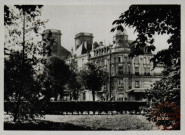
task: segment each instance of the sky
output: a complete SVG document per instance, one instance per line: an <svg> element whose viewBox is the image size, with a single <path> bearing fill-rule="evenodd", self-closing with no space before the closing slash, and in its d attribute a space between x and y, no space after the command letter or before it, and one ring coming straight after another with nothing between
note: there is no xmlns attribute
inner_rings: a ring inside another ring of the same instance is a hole
<svg viewBox="0 0 185 135"><path fill-rule="evenodd" d="M116 19L124 12L128 9L130 5L126 4L113 4L87 5L83 5L85 4L79 5L45 5L42 10L42 18L45 19L49 19L49 21L46 25L46 29L56 29L61 30L62 35L61 38L61 42L62 46L63 46L70 51L72 47L76 46L75 45L75 41L74 38L76 34L82 32L93 33L94 38L93 42L97 41L98 42L102 41L107 45L112 42L114 33L110 32L110 31L113 26L112 27L112 22ZM164 35L160 36L156 35L155 38L156 52L162 49L164 49L168 47L167 40L169 36L168 35ZM130 28L126 27L125 28L127 31L129 40L135 40L137 36L137 33L134 33L134 28Z"/></svg>

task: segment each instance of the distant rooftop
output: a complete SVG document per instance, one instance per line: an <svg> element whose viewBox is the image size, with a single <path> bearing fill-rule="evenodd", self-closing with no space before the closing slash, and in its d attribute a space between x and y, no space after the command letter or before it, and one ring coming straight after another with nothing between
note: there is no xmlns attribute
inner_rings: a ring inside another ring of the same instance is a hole
<svg viewBox="0 0 185 135"><path fill-rule="evenodd" d="M43 34L47 34L51 32L51 33L56 34L60 34L61 36L61 30L53 29L47 29L43 31Z"/></svg>
<svg viewBox="0 0 185 135"><path fill-rule="evenodd" d="M93 34L91 33L81 32L77 34L76 33L75 38L77 38L81 36L89 36L93 38Z"/></svg>

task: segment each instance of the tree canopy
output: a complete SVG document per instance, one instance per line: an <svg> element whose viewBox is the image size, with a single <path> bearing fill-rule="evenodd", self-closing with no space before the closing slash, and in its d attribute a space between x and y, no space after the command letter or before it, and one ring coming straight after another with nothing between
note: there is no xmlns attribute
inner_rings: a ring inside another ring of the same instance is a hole
<svg viewBox="0 0 185 135"><path fill-rule="evenodd" d="M45 66L46 68L44 72L45 72L43 83L45 89L45 94L46 98L50 99L51 97L55 97L55 101L57 98L59 94L61 98L62 97L64 93L64 86L66 85L70 78L71 73L67 64L64 63L66 62L58 57L50 57L48 61Z"/></svg>
<svg viewBox="0 0 185 135"><path fill-rule="evenodd" d="M14 5L16 6L8 5L4 5L4 14L5 36L5 42L4 46L5 54L5 71L4 69L5 75L4 74L5 82L5 100L10 101L15 101L15 106L12 111L14 117L14 121L20 120L24 118L33 118L33 114L34 116L38 107L38 102L40 102L41 83L37 75L35 67L37 66L38 59L38 55L42 52L42 47L41 30L45 25L46 21L42 21L40 18L42 5Z"/></svg>
<svg viewBox="0 0 185 135"><path fill-rule="evenodd" d="M69 65L70 73L70 77L68 82L66 88L70 90L70 100L78 100L79 96L79 92L81 91L82 86L79 79L79 72L77 68L77 62L75 58L72 58L68 65Z"/></svg>
<svg viewBox="0 0 185 135"><path fill-rule="evenodd" d="M42 29L45 28L45 23L49 20L41 20L40 18L42 5L21 5L9 6L5 5L4 8L4 15L5 21L4 19L6 37L5 35L5 54L9 54L11 50L22 51L24 57L24 53L31 56L39 55L43 53L42 40Z"/></svg>
<svg viewBox="0 0 185 135"><path fill-rule="evenodd" d="M116 29L121 30L123 31L123 27L122 24L126 25L127 26L135 28L135 31L138 32L138 36L136 40L132 43L135 44L135 48L133 52L129 55L132 57L139 55L144 53L142 49L140 48L147 46L148 49L153 51L155 50L154 41L153 35L157 33L158 34L168 34L171 36L168 40L169 47L168 49L159 51L151 60L154 62L154 66L156 66L156 64L161 62L168 66L172 66L172 61L173 59L177 59L176 64L180 65L180 5L131 5L128 10L121 14L119 18L113 22L113 25L117 25L111 29L112 32L116 30Z"/></svg>
<svg viewBox="0 0 185 135"><path fill-rule="evenodd" d="M29 58L25 55L25 60L23 65L22 53L18 52L13 52L9 55L9 59L5 59L4 78L4 86L5 84L4 91L4 95L5 101L8 101L17 103L15 107L13 108L9 108L14 117L14 121L15 121L31 117L36 114L36 111L39 109L38 104L39 101L40 103L40 96L41 98L40 92L41 86L39 81L36 76L35 70L33 68L33 60ZM34 114L33 111L35 111L35 112Z"/></svg>
<svg viewBox="0 0 185 135"><path fill-rule="evenodd" d="M80 71L80 80L82 84L83 84L85 88L90 90L92 91L93 101L95 101L95 91L100 91L103 85L105 85L108 80L108 73L99 67L98 67L92 63L87 63L86 65L87 67Z"/></svg>
<svg viewBox="0 0 185 135"><path fill-rule="evenodd" d="M130 56L133 57L139 55L144 54L142 47L146 47L150 50L155 50L154 41L154 37L153 37L156 33L159 34L169 34L170 36L168 40L167 41L169 45L168 49L162 50L158 52L154 56L151 60L154 64L154 68L159 63L163 63L164 65L163 79L153 85L155 86L151 91L150 95L151 93L155 99L156 93L155 95L152 91L154 91L159 94L161 93L158 90L164 91L164 88L166 91L166 95L170 96L170 90L177 89L181 88L180 87L180 43L181 33L180 20L181 22L180 15L180 5L131 5L128 10L121 14L119 18L113 22L113 25L117 25L110 31L113 31L117 29L123 31L123 27L122 24L126 25L127 26L135 28L135 31L138 32L137 39L132 43L135 47L133 52L130 53ZM180 97L180 89L178 94L179 95L172 94L175 98L176 96ZM163 87L162 85L164 81L169 82L164 84L167 86ZM164 96L161 96L160 100L164 100ZM178 98L177 103L178 104L179 104L180 98ZM156 88L158 88L157 92Z"/></svg>

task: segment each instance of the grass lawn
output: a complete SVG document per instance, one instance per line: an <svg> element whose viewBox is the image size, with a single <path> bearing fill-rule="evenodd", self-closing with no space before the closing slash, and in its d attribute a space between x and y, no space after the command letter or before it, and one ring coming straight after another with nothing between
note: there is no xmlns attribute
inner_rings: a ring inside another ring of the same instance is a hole
<svg viewBox="0 0 185 135"><path fill-rule="evenodd" d="M10 121L9 122L5 121L4 125L4 129L7 130L151 130L155 129L153 125L148 121L147 121L145 117L140 115L47 115L40 119L37 119L36 122L15 124Z"/></svg>

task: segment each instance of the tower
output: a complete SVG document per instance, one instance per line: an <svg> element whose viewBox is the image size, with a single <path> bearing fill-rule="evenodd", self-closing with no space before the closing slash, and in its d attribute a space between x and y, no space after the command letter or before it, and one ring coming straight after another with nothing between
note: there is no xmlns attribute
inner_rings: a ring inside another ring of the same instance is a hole
<svg viewBox="0 0 185 135"><path fill-rule="evenodd" d="M127 32L125 28L123 28L123 31L119 30L117 30L113 38L113 42L116 46L116 47L120 48L118 47L129 47L128 40L128 36Z"/></svg>
<svg viewBox="0 0 185 135"><path fill-rule="evenodd" d="M49 38L53 40L51 41L47 41L49 40L44 41L44 43L43 43L45 47L50 46L48 45L53 45L50 48L51 50L48 55L51 56L57 56L63 59L66 59L70 54L70 52L62 46L61 45L61 35L62 35L60 30L52 29L47 29L43 31L43 38Z"/></svg>
<svg viewBox="0 0 185 135"><path fill-rule="evenodd" d="M82 32L75 35L75 52L80 46L82 49L82 54L90 52L92 50L93 38L93 34L91 33L86 33Z"/></svg>

